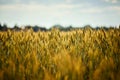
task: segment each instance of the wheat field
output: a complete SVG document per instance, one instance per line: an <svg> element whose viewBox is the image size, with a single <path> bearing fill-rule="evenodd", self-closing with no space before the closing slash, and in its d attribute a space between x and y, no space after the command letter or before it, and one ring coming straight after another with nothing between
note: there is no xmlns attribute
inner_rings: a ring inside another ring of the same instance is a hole
<svg viewBox="0 0 120 80"><path fill-rule="evenodd" d="M50 31L45 31L47 32L41 31L35 32L31 29L26 31L20 30L22 31L15 31L7 30L9 31L0 32L0 80L120 80L120 28L114 28L106 30L102 29L97 30L93 29L81 29L73 30L65 32L66 31L61 31L58 29L53 29Z"/></svg>

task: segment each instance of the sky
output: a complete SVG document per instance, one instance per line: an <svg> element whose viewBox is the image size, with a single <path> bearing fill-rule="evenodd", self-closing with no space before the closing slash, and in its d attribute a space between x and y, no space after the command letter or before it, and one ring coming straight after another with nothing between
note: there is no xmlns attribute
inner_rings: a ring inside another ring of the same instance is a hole
<svg viewBox="0 0 120 80"><path fill-rule="evenodd" d="M99 26L116 26L120 25L120 0L0 0L0 23L2 24L6 23L9 27L13 27L15 25L22 26L26 25L30 25L35 26L33 25L43 26L47 28L51 27L51 26L59 24L65 26L73 26L78 27L88 25L90 25L94 27Z"/></svg>

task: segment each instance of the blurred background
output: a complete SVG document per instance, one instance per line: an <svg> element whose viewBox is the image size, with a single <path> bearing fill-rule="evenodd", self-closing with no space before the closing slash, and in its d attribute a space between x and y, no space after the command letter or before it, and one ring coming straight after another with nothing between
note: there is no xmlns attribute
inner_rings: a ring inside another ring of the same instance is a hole
<svg viewBox="0 0 120 80"><path fill-rule="evenodd" d="M118 26L120 23L120 0L0 0L0 23L2 24L6 24L10 27L12 27L17 24L19 26L30 25L34 26L35 25L44 26L45 28L49 28L54 25L58 25L59 24L63 26L68 26L72 25L73 26L78 27L86 25L90 25L94 27L101 26Z"/></svg>

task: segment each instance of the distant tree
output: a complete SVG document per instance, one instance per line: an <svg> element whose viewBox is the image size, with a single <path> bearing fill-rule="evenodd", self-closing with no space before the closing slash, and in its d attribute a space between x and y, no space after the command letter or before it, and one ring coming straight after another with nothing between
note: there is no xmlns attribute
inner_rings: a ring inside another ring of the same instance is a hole
<svg viewBox="0 0 120 80"><path fill-rule="evenodd" d="M35 25L37 26L32 27L33 31L37 32L38 30L39 32L39 26Z"/></svg>
<svg viewBox="0 0 120 80"><path fill-rule="evenodd" d="M33 27L29 25L27 25L26 27L25 25L25 30L30 29Z"/></svg>
<svg viewBox="0 0 120 80"><path fill-rule="evenodd" d="M102 26L102 29L107 30L109 30L109 28L105 26ZM111 26L110 25L110 27L111 27Z"/></svg>
<svg viewBox="0 0 120 80"><path fill-rule="evenodd" d="M2 32L3 31L7 31L7 24L3 24Z"/></svg>
<svg viewBox="0 0 120 80"><path fill-rule="evenodd" d="M14 28L18 28L18 26L19 25L15 24Z"/></svg>
<svg viewBox="0 0 120 80"><path fill-rule="evenodd" d="M0 22L0 30L2 30L2 26Z"/></svg>
<svg viewBox="0 0 120 80"><path fill-rule="evenodd" d="M58 24L53 26L50 28L50 30L54 28L57 29L61 30L59 31L64 30L64 27Z"/></svg>
<svg viewBox="0 0 120 80"><path fill-rule="evenodd" d="M7 28L7 24L4 23L3 26L5 28Z"/></svg>
<svg viewBox="0 0 120 80"><path fill-rule="evenodd" d="M99 30L100 28L98 25L95 29L94 27L95 30Z"/></svg>
<svg viewBox="0 0 120 80"><path fill-rule="evenodd" d="M71 26L66 27L65 31L69 31L73 29L74 28L70 25Z"/></svg>
<svg viewBox="0 0 120 80"><path fill-rule="evenodd" d="M18 28L20 27L16 24L13 29L13 30L18 31L22 30L20 29L22 28Z"/></svg>
<svg viewBox="0 0 120 80"><path fill-rule="evenodd" d="M40 27L40 30L42 31L46 31L48 30L44 27Z"/></svg>

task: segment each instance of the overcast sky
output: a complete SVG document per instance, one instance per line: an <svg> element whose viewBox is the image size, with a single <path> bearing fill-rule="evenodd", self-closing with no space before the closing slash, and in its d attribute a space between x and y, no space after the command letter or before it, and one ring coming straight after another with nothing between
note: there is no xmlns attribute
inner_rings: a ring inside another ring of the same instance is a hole
<svg viewBox="0 0 120 80"><path fill-rule="evenodd" d="M16 24L20 26L25 25L33 25L46 26L47 28L53 26L51 25L60 24L66 26L72 25L73 26L83 26L89 24L94 27L98 25L99 26L105 25L106 26L112 26L116 25L116 26L120 24L120 0L0 0L0 23L6 23L7 25L12 27L13 26Z"/></svg>

